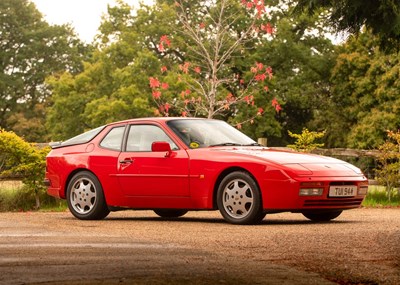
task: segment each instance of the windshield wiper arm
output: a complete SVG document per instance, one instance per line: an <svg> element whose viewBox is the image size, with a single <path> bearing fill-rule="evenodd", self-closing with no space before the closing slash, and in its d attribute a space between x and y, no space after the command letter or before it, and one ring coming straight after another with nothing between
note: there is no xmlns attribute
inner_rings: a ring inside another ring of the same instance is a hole
<svg viewBox="0 0 400 285"><path fill-rule="evenodd" d="M243 144L228 142L224 142L226 143L222 143L210 145L210 147L223 146L262 146L262 145L258 143Z"/></svg>
<svg viewBox="0 0 400 285"><path fill-rule="evenodd" d="M223 146L242 146L242 144L235 143L229 142L224 142L226 143L222 143L210 145L210 147Z"/></svg>

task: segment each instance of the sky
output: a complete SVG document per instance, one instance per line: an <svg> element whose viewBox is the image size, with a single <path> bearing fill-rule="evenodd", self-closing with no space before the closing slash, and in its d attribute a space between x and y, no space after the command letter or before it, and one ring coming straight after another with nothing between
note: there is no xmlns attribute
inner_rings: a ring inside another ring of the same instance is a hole
<svg viewBox="0 0 400 285"><path fill-rule="evenodd" d="M36 5L37 9L41 12L48 23L53 25L55 24L60 25L69 23L73 27L80 38L87 43L91 43L96 33L101 21L101 15L107 12L107 5L115 6L115 0L30 0ZM139 0L125 0L124 2L129 4L130 6L139 7ZM149 0L142 1L146 3L152 2Z"/></svg>
<svg viewBox="0 0 400 285"><path fill-rule="evenodd" d="M96 33L101 21L101 16L107 12L107 5L110 4L111 6L115 5L116 0L29 0L34 2L37 8L43 15L46 21L50 24L65 24L69 23L73 27L80 38L87 43L91 43ZM139 2L143 2L148 4L153 3L153 0L124 0L124 2L134 7L139 7ZM343 35L330 35L329 37L336 43L340 42L344 40Z"/></svg>

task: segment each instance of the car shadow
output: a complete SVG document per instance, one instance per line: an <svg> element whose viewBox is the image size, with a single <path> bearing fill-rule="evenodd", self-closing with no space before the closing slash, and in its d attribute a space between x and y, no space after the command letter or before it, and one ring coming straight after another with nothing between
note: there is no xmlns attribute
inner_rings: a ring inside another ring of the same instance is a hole
<svg viewBox="0 0 400 285"><path fill-rule="evenodd" d="M207 224L205 223L214 224L220 224L231 225L222 218L218 218L184 217L173 218L151 217L107 217L104 221L118 221L155 222L164 222L188 223L192 223ZM265 226L272 225L276 226L297 225L307 225L330 224L350 224L359 223L359 221L349 220L336 220L325 222L314 222L306 219L302 220L295 220L291 219L287 220L279 219L268 218L268 216L258 224L247 226Z"/></svg>
<svg viewBox="0 0 400 285"><path fill-rule="evenodd" d="M324 222L316 222L309 220L306 219L302 220L291 220L273 219L269 219L267 218L261 222L261 224L268 225L297 225L314 224L318 225L319 224L347 224L358 223L358 221L344 220L336 220Z"/></svg>
<svg viewBox="0 0 400 285"><path fill-rule="evenodd" d="M171 222L176 222L195 223L215 223L213 224L222 223L222 224L227 222L221 218L203 218L183 217L173 218L153 217L108 217L104 220L113 221L141 221L152 222L150 221L158 222L162 221Z"/></svg>
<svg viewBox="0 0 400 285"><path fill-rule="evenodd" d="M220 224L236 226L237 225L230 224L221 217L203 217L199 216L193 217L189 216L185 216L174 218L165 218L157 216L139 216L135 215L113 216L112 214L102 220L96 222L110 222L114 221L131 222L149 222L160 223L158 222L181 223L216 224ZM277 218L272 214L268 214L260 223L253 225L247 225L250 226L285 226L289 225L293 226L308 225L333 224L359 224L363 221L355 220L349 220L339 219L326 222L315 222L302 217L299 213L295 219L289 218L286 219L281 217ZM77 220L72 215L68 217L63 217L63 219L68 220Z"/></svg>

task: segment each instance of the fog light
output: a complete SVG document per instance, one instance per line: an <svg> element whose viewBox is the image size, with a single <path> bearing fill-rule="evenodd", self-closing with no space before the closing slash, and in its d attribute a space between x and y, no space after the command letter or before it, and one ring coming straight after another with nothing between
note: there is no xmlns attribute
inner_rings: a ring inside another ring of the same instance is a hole
<svg viewBox="0 0 400 285"><path fill-rule="evenodd" d="M368 191L368 186L361 186L358 190L358 195L366 195Z"/></svg>
<svg viewBox="0 0 400 285"><path fill-rule="evenodd" d="M323 188L301 188L299 194L301 196L317 196L322 195L323 191Z"/></svg>

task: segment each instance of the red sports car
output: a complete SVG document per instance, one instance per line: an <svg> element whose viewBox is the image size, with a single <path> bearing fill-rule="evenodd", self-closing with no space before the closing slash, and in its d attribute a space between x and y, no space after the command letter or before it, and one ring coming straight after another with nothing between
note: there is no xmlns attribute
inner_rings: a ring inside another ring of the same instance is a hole
<svg viewBox="0 0 400 285"><path fill-rule="evenodd" d="M219 210L226 221L235 224L252 224L260 222L267 214L287 211L301 213L306 217L314 221L329 221L339 216L343 210L359 207L368 191L368 181L359 169L348 163L332 158L288 151L280 151L260 146L253 140L223 121L197 118L142 118L112 123L92 130L61 143L52 143L52 150L47 157L46 180L49 195L67 200L68 206L73 215L80 219L104 219L111 211L125 209L151 209L161 217L179 217L191 210Z"/></svg>

